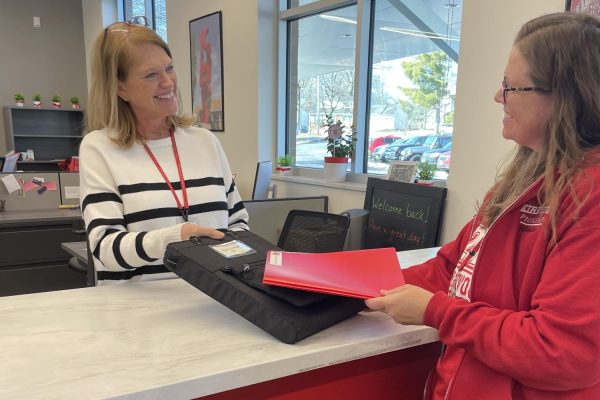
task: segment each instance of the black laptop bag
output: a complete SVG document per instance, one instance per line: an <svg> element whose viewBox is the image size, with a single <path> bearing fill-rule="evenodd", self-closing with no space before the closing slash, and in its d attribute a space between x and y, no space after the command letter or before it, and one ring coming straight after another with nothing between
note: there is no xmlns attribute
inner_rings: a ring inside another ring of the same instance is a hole
<svg viewBox="0 0 600 400"><path fill-rule="evenodd" d="M228 231L222 241L203 237L193 237L189 240L169 244L163 261L167 268L195 287L245 318L257 326L283 342L292 344L356 314L365 307L363 300L292 289L262 284L267 250L277 250L276 246L259 236L248 231ZM252 253L229 258L214 250L211 246L230 242L236 240L254 249Z"/></svg>

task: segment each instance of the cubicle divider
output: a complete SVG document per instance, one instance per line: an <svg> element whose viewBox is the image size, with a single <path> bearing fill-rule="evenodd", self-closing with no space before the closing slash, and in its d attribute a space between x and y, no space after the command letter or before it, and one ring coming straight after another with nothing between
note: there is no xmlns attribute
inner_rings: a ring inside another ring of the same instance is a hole
<svg viewBox="0 0 600 400"><path fill-rule="evenodd" d="M46 209L58 209L59 204L61 203L60 192L59 174L55 172L32 172L30 173L0 173L0 200L4 201L5 211L26 211ZM15 181L17 186L21 186L20 190L12 191ZM8 188L11 188L10 194Z"/></svg>
<svg viewBox="0 0 600 400"><path fill-rule="evenodd" d="M79 174L66 172L22 172L0 173L0 198L4 203L5 211L22 211L51 210L58 209L60 205L66 205L75 206L79 204ZM21 186L21 189L13 191L13 185Z"/></svg>
<svg viewBox="0 0 600 400"><path fill-rule="evenodd" d="M249 215L249 226L250 230L273 243L277 243L278 238L286 218L290 210L296 209L314 211L328 212L328 196L314 196L312 197L281 198L258 200L245 200L244 203Z"/></svg>

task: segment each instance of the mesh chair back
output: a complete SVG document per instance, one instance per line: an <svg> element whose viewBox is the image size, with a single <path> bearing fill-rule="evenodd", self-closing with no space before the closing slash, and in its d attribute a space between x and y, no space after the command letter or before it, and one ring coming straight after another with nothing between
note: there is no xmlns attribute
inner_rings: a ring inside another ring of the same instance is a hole
<svg viewBox="0 0 600 400"><path fill-rule="evenodd" d="M349 226L350 221L348 216L315 211L299 210L291 210L288 215L284 224L277 246L286 251L317 253L327 252L342 251Z"/></svg>

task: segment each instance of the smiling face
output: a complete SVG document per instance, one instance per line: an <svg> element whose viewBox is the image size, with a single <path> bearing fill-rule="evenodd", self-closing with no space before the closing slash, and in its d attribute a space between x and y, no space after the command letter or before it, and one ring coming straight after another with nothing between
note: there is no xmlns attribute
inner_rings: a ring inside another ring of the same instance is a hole
<svg viewBox="0 0 600 400"><path fill-rule="evenodd" d="M118 90L118 95L130 105L139 124L149 126L157 126L164 125L165 118L177 112L177 98L176 94L177 78L171 59L163 48L154 44L146 43L133 48L131 54L131 62L125 81L119 81Z"/></svg>
<svg viewBox="0 0 600 400"><path fill-rule="evenodd" d="M541 149L548 123L553 112L553 102L551 94L537 91L511 91L506 93L506 103L504 104L502 88L496 92L495 101L504 105L503 132L503 137L536 151ZM517 48L513 47L505 70L506 82L509 87L534 87L529 71L529 67L525 59Z"/></svg>

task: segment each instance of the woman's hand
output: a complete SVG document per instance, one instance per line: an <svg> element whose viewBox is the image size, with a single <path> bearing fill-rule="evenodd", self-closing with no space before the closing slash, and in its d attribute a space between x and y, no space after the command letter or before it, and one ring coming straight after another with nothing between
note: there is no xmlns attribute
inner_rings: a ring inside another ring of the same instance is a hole
<svg viewBox="0 0 600 400"><path fill-rule="evenodd" d="M198 225L191 223L187 223L182 226L181 233L181 240L188 240L192 236L198 236L207 237L215 239L221 239L224 237L224 233L215 229Z"/></svg>
<svg viewBox="0 0 600 400"><path fill-rule="evenodd" d="M419 287L408 284L389 290L381 290L382 296L375 298L365 300L366 306L373 310L381 311L387 314L399 324L422 325L424 313L428 303L433 295L433 293Z"/></svg>

